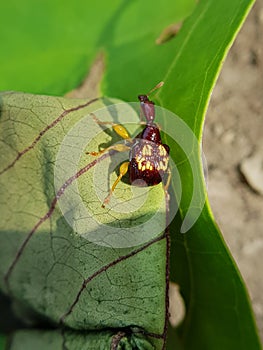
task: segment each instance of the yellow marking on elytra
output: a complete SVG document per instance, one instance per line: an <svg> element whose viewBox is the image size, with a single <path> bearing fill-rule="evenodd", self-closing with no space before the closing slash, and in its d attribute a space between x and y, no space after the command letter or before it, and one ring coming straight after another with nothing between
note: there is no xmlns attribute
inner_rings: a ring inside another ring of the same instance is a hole
<svg viewBox="0 0 263 350"><path fill-rule="evenodd" d="M167 153L165 148L161 145L158 146L159 152L159 153L161 156L165 156Z"/></svg>
<svg viewBox="0 0 263 350"><path fill-rule="evenodd" d="M151 156L152 154L152 146L147 144L143 146L142 153L144 156L149 156L147 155Z"/></svg>
<svg viewBox="0 0 263 350"><path fill-rule="evenodd" d="M168 157L164 157L163 160L164 166L164 170L166 170L168 166Z"/></svg>
<svg viewBox="0 0 263 350"><path fill-rule="evenodd" d="M158 170L163 170L163 162L161 161L159 161L158 166Z"/></svg>
<svg viewBox="0 0 263 350"><path fill-rule="evenodd" d="M140 163L139 162L147 161L146 160L146 158L144 157L139 156L141 155L137 155L135 156L136 162Z"/></svg>
<svg viewBox="0 0 263 350"><path fill-rule="evenodd" d="M146 169L150 169L151 165L151 164L148 160L146 163Z"/></svg>
<svg viewBox="0 0 263 350"><path fill-rule="evenodd" d="M141 171L145 171L146 168L145 165L143 165Z"/></svg>
<svg viewBox="0 0 263 350"><path fill-rule="evenodd" d="M163 157L163 160L161 161L159 161L157 168L157 170L165 170L163 171L167 170L168 164L168 157Z"/></svg>

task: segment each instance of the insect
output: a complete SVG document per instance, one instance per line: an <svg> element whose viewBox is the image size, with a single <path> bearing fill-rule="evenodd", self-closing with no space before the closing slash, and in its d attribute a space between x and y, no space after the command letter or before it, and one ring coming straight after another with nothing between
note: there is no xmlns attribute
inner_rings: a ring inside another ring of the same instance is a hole
<svg viewBox="0 0 263 350"><path fill-rule="evenodd" d="M114 131L126 141L122 144L116 144L98 152L86 152L86 153L94 156L98 156L107 151L114 150L120 152L129 151L129 161L122 163L119 169L119 175L112 186L108 195L103 202L102 207L109 203L111 197L117 185L128 171L131 184L136 181L136 185L141 185L153 186L159 184L167 175L166 184L164 184L164 190L167 191L170 181L169 155L170 147L166 144L162 143L159 126L154 122L155 118L155 109L154 102L149 100L149 94L163 85L163 82L159 82L147 95L139 95L138 98L140 102L141 112L145 119L145 127L135 138L131 138L126 128L122 125L109 122L101 122L93 115L95 121L99 124L108 124L112 125Z"/></svg>

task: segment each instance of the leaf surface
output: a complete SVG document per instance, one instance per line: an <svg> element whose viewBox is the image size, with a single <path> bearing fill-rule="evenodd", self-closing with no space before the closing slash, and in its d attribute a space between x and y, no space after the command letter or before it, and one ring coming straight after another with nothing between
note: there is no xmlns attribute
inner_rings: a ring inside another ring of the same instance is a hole
<svg viewBox="0 0 263 350"><path fill-rule="evenodd" d="M130 2L118 0L109 2L105 0L91 3L84 0L79 0L65 4L62 0L53 1L49 0L37 4L32 0L25 0L20 5L14 0L0 3L0 39L2 46L0 61L0 73L1 77L0 90L14 90L38 93L61 95L75 88L83 79L100 52L105 53L105 62L110 79L115 80L115 86L120 92L124 85L128 86L132 77L137 76L137 87L129 86L137 96L138 90L138 82L144 80L154 67L154 62L150 56L146 57L141 56L144 46L151 50L153 57L158 53L157 47L154 43L164 28L174 22L181 20L190 13L194 5L194 0L175 2L171 0L166 0L161 3L153 3L149 0L144 1L143 7L139 1ZM120 82L115 79L116 69L119 73L121 67L122 73ZM158 55L164 57L169 49L164 47ZM150 65L144 74L145 62ZM135 66L134 72L129 68ZM123 69L128 65L129 69Z"/></svg>
<svg viewBox="0 0 263 350"><path fill-rule="evenodd" d="M20 350L22 346L25 349L32 349L47 350L45 349L56 350L61 348L65 348L69 350L79 349L88 350L97 350L98 348L103 349L110 349L117 344L116 350L129 350L133 349L144 350L152 350L154 349L151 344L144 339L141 335L125 335L124 331L116 334L110 331L82 333L78 332L68 331L33 331L24 330L15 332L12 338L11 344L9 348L11 350Z"/></svg>
<svg viewBox="0 0 263 350"><path fill-rule="evenodd" d="M101 142L110 142L112 137L106 134L92 118L91 110L99 117L101 108L107 112L106 118L111 116L117 108L115 103L110 111L110 105L117 100L101 99L92 101L82 100L72 100L19 93L6 93L1 95L1 125L0 139L2 144L0 185L1 191L0 209L4 218L1 222L0 288L17 300L24 309L28 308L58 325L65 325L74 329L82 330L123 329L127 332L136 328L139 336L143 332L146 343L156 343L156 348L162 348L165 330L166 310L166 236L160 231L142 241L136 238L144 237L144 226L137 226L149 220L149 212L155 212L161 200L162 186L152 187L149 192L149 199L136 209L134 201L133 221L130 212L119 213L117 206L101 208L101 199L96 195L95 187L103 188L108 172L106 163L107 155L95 158L84 151L97 149ZM129 201L132 186L121 182L119 189L119 197L125 201ZM161 209L158 223L162 217L165 224L165 209ZM141 198L146 196L145 189L138 189ZM103 195L107 194L109 183L105 182ZM86 209L83 216L78 199ZM138 122L138 116L133 111L134 117ZM92 174L100 164L102 167ZM148 332L150 340L146 340ZM120 104L126 108L126 104Z"/></svg>
<svg viewBox="0 0 263 350"><path fill-rule="evenodd" d="M161 58L155 55L154 63L157 68L152 70L152 76L148 72L147 84L154 77L165 82L163 88L158 91L154 98L157 103L175 113L190 127L198 142L193 137L188 140L188 154L181 147L185 133L180 137L176 131L174 139L164 134L164 140L171 148L171 156L180 175L180 210L181 218L177 217L173 222L170 228L172 240L171 259L171 279L178 283L185 300L187 309L186 318L179 331L180 338L185 349L261 349L247 293L241 276L231 257L213 217L206 195L206 185L204 181L200 148L202 137L204 118L212 90L224 59L253 2L254 1L199 1L193 12L185 21L175 39L169 42L169 52L165 59L166 72L159 78L162 65ZM126 98L126 92L122 93L106 77L108 86L106 90L107 94L116 95L121 98ZM162 119L161 125L164 130L175 130L178 124L175 120L169 120L170 116ZM174 349L178 335L174 329L169 335L175 340L169 342L169 348ZM178 199L178 177L173 180L173 189ZM138 82L132 78L128 86L133 86ZM149 52L141 51L141 56L149 57ZM196 223L191 227L197 217ZM147 91L148 87L141 91Z"/></svg>

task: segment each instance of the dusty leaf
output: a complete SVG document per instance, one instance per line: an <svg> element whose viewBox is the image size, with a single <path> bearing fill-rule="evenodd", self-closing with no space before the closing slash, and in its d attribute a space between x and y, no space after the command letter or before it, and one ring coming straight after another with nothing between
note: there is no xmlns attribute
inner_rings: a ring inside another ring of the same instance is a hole
<svg viewBox="0 0 263 350"><path fill-rule="evenodd" d="M166 237L161 231L142 240L144 229L137 229L136 224L148 222L164 194L160 185L149 190L149 198L132 213L118 211L118 202L112 207L101 208L101 200L96 193L96 188L103 189L102 200L109 188L107 162L110 158L106 155L98 158L85 154L87 150L97 150L101 143L109 143L113 139L94 120L90 112L92 111L99 117L101 108L107 111L109 118L118 109L115 104L111 107L112 103L118 101L109 99L83 100L75 100L18 93L6 93L1 95L1 134L0 209L2 214L0 234L1 243L0 262L0 286L5 293L36 313L50 320L53 324L64 325L78 330L127 329L135 326L146 334L150 333L151 342L164 337L166 312ZM126 183L120 183L116 196L123 201L122 208L129 202L131 195L131 186ZM127 104L121 104L127 112L122 118L127 117L130 112L130 119L139 120L137 115ZM145 197L144 189L137 188L139 197ZM82 215L79 199L86 211ZM165 211L161 210L160 215L165 220ZM161 349L162 340L156 341ZM116 177L114 170L111 176Z"/></svg>

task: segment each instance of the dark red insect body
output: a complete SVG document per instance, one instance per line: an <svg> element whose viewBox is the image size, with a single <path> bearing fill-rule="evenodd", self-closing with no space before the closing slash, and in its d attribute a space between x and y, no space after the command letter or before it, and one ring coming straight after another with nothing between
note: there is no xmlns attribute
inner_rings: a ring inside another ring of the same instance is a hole
<svg viewBox="0 0 263 350"><path fill-rule="evenodd" d="M147 184L148 186L155 185L161 182L168 169L169 153L169 146L162 143L159 127L154 121L155 117L155 111L154 102L150 101L147 95L140 95L138 96L143 114L146 120L146 125L142 132L138 134L132 143L129 158L129 170L130 180L132 184L136 180L143 180L142 182ZM136 181L139 186L140 181Z"/></svg>
<svg viewBox="0 0 263 350"><path fill-rule="evenodd" d="M107 151L113 150L119 152L130 151L129 156L129 160L121 164L119 170L119 174L112 186L108 195L104 200L102 205L103 209L107 203L108 204L113 193L117 185L121 180L123 176L129 171L130 183L139 186L149 186L156 185L163 181L166 174L167 174L166 184L164 186L164 190L167 191L170 182L171 174L168 163L169 161L169 153L170 149L168 145L162 143L159 126L154 122L155 118L155 111L154 102L150 101L147 95L138 95L142 112L146 120L146 125L142 131L138 134L136 138L132 139L125 127L119 124L101 122L93 115L96 122L100 124L111 124L115 132L125 140L125 143L121 144L118 143L98 152L86 152L91 155L97 156ZM150 93L163 85L163 82L159 82L150 92Z"/></svg>

